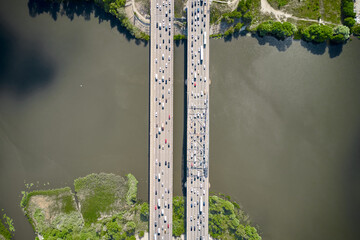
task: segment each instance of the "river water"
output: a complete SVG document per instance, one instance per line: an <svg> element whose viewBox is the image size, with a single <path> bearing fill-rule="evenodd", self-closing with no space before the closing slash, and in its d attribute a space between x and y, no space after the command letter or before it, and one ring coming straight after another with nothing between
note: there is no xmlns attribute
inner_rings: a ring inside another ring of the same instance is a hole
<svg viewBox="0 0 360 240"><path fill-rule="evenodd" d="M230 41L211 40L210 76L212 80L210 114L210 173L211 191L224 193L240 203L261 229L263 238L271 240L336 239L355 239L359 236L360 210L360 40L355 40L342 47L308 44L297 41L280 42L270 38L262 39L242 36ZM19 206L21 191L25 189L24 183L34 183L40 188L49 182L52 188L71 185L75 178L94 172L110 172L123 175L132 172L139 181L139 197L147 201L148 139L148 92L149 46L130 38L111 17L104 15L101 10L86 4L76 4L59 11L57 5L39 4L35 1L17 0L0 3L0 206L15 221L16 239L34 239L32 231ZM174 186L176 195L182 194L182 171L184 124L184 55L186 51L184 43L175 48Z"/></svg>

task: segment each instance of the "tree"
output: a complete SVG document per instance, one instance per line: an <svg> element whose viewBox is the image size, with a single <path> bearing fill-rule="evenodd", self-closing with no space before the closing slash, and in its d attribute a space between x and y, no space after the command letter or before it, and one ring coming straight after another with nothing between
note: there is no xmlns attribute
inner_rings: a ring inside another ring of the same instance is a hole
<svg viewBox="0 0 360 240"><path fill-rule="evenodd" d="M347 26L343 26L339 25L341 26L336 26L333 30L334 34L341 34L346 38L344 39L348 39L350 36L350 30Z"/></svg>
<svg viewBox="0 0 360 240"><path fill-rule="evenodd" d="M320 43L330 39L333 34L333 31L331 27L324 25L313 24L303 30L303 37L306 41L310 41Z"/></svg>
<svg viewBox="0 0 360 240"><path fill-rule="evenodd" d="M247 12L247 13L243 15L243 19L245 23L251 23L251 22L253 18L252 14L250 13L252 12Z"/></svg>
<svg viewBox="0 0 360 240"><path fill-rule="evenodd" d="M344 19L344 25L349 26L347 27L351 27L355 25L356 21L355 22L354 18L350 17L348 17Z"/></svg>
<svg viewBox="0 0 360 240"><path fill-rule="evenodd" d="M130 221L126 224L125 228L126 226L126 231L128 234L129 235L133 234L135 230L136 226L135 222L131 221Z"/></svg>
<svg viewBox="0 0 360 240"><path fill-rule="evenodd" d="M149 206L147 202L145 202L141 205L140 212L140 216L142 221L148 221L149 219Z"/></svg>
<svg viewBox="0 0 360 240"><path fill-rule="evenodd" d="M267 21L269 22L264 22L262 23L257 27L257 31L260 36L263 37L267 35L272 32L272 30L273 26L272 21Z"/></svg>
<svg viewBox="0 0 360 240"><path fill-rule="evenodd" d="M342 5L342 10L343 18L345 18L349 17L354 18L356 15L354 11L354 4L353 0L343 0Z"/></svg>
<svg viewBox="0 0 360 240"><path fill-rule="evenodd" d="M360 24L357 24L352 27L352 31L355 36L360 36Z"/></svg>
<svg viewBox="0 0 360 240"><path fill-rule="evenodd" d="M335 43L342 43L346 41L345 37L343 36L345 35L340 34L336 34L338 35L335 35L331 37L331 41Z"/></svg>

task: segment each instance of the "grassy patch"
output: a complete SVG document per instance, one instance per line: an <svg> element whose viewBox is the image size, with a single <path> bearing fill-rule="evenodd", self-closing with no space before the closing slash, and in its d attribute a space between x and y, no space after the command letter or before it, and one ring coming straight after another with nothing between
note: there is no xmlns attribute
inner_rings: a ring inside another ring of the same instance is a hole
<svg viewBox="0 0 360 240"><path fill-rule="evenodd" d="M275 9L279 9L284 6L288 4L290 0L267 0L271 6Z"/></svg>
<svg viewBox="0 0 360 240"><path fill-rule="evenodd" d="M322 17L323 20L328 21L339 24L341 21L341 0L323 0L324 11Z"/></svg>
<svg viewBox="0 0 360 240"><path fill-rule="evenodd" d="M136 178L131 174L128 174L127 177L127 183L128 189L126 199L128 205L130 205L136 203L137 197L137 186L138 182Z"/></svg>
<svg viewBox="0 0 360 240"><path fill-rule="evenodd" d="M27 202L25 206L30 220L31 219L36 232L46 239L122 239L126 240L135 239L135 236L144 236L145 231L148 231L149 207L148 203L140 203L138 199L135 199L137 194L137 179L131 174L127 175L127 180L119 176L112 174L100 173L102 174L92 174L74 181L80 203L83 207L91 199L97 203L99 208L108 210L109 206L115 207L116 211L112 211L106 216L92 207L85 211L82 215L76 207L74 211L67 212L67 207L53 207L65 205L69 198L63 196L72 196L71 190L67 188L44 191L29 192L26 196ZM260 240L261 238L257 232L256 228L252 227L248 216L243 212L238 204L232 201L228 195L210 196L209 207L209 228L211 236L221 239L243 239ZM178 196L173 198L173 236L179 236L185 233L185 204L184 197ZM94 219L90 218L92 224L85 224L83 218L85 212L90 211L95 211L91 214L99 214L103 217ZM116 204L120 200L122 207L118 208ZM107 204L99 203L100 200ZM130 200L129 205L127 200ZM96 204L92 202L90 204Z"/></svg>
<svg viewBox="0 0 360 240"><path fill-rule="evenodd" d="M12 237L11 233L7 227L5 226L1 220L0 218L0 238L1 240L1 236L7 240L13 239L12 238Z"/></svg>
<svg viewBox="0 0 360 240"><path fill-rule="evenodd" d="M185 202L184 197L180 196L177 196L173 198L173 236L180 237L181 235L185 233Z"/></svg>
<svg viewBox="0 0 360 240"><path fill-rule="evenodd" d="M81 208L81 212L83 216L86 223L93 223L97 221L97 219L101 217L101 215L109 215L113 212L121 209L121 204L124 202L127 191L126 182L121 176L117 176L112 174L99 173L101 174L91 174L85 177L76 179L74 182L75 190L77 194Z"/></svg>
<svg viewBox="0 0 360 240"><path fill-rule="evenodd" d="M174 3L174 17L176 18L180 18L184 16L185 16L185 14L184 9L183 11L185 5L185 1L183 0L175 0Z"/></svg>

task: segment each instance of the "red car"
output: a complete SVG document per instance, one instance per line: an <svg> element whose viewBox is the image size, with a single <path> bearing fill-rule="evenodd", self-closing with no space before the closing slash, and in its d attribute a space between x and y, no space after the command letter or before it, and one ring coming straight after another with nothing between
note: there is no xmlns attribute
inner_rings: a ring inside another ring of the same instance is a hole
<svg viewBox="0 0 360 240"><path fill-rule="evenodd" d="M165 139L165 144L167 144L167 139Z"/></svg>
<svg viewBox="0 0 360 240"><path fill-rule="evenodd" d="M170 118L170 113L169 116L169 121L171 117Z"/></svg>

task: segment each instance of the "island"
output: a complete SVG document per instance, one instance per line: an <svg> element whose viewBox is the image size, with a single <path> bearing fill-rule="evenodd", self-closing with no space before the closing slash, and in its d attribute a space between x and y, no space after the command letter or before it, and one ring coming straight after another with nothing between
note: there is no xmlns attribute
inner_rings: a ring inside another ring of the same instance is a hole
<svg viewBox="0 0 360 240"><path fill-rule="evenodd" d="M74 180L74 192L69 186L57 189L32 191L23 193L23 197L20 205L37 235L36 239L131 239L143 239L147 237L149 214L149 204L137 198L137 189L138 181L131 173L123 177L118 175L106 173L98 174L91 174ZM214 239L237 239L260 240L259 227L252 224L249 217L240 206L228 196L212 193L209 199L209 228L210 236ZM173 200L173 223L168 223L173 225L173 237L178 238L185 233L185 200L183 196L176 196ZM163 227L167 228L166 223Z"/></svg>

